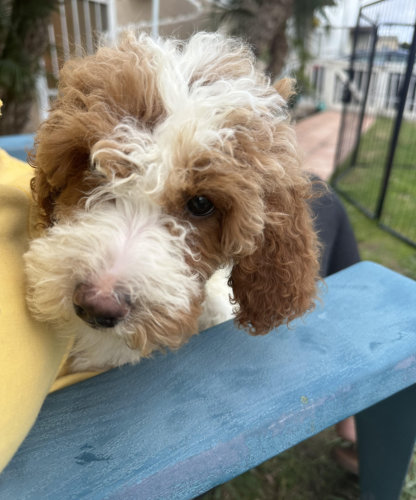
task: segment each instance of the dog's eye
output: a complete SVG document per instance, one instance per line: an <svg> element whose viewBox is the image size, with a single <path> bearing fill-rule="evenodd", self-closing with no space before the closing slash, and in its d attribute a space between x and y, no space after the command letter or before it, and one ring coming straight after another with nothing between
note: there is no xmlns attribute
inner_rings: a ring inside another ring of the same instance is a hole
<svg viewBox="0 0 416 500"><path fill-rule="evenodd" d="M203 196L196 196L192 198L187 202L187 208L192 215L197 217L201 217L208 216L214 213L215 207L211 201L207 198Z"/></svg>

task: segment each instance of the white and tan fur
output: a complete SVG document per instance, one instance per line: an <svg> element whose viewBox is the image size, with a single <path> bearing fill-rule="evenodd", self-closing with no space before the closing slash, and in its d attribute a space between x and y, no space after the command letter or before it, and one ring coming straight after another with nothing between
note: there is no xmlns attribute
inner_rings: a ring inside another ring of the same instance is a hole
<svg viewBox="0 0 416 500"><path fill-rule="evenodd" d="M256 69L251 51L242 42L215 34L199 33L186 44L173 40L153 40L144 34L136 39L130 34L115 48L100 48L96 55L68 62L61 74L58 98L46 122L40 128L32 164L37 168L32 187L44 224L43 234L32 242L25 256L29 309L39 320L54 324L63 334L77 336L71 356L73 371L114 366L136 362L156 349L179 348L192 334L231 317L233 302L236 322L253 334L261 334L312 309L316 291L318 246L307 204L310 193L309 182L301 170L294 133L288 121L285 99L291 91L282 83L280 95ZM88 323L76 314L74 306L85 306L86 297L101 309L107 304L120 316L114 326L96 324L88 312ZM209 200L214 208L208 214L194 215L189 200Z"/></svg>

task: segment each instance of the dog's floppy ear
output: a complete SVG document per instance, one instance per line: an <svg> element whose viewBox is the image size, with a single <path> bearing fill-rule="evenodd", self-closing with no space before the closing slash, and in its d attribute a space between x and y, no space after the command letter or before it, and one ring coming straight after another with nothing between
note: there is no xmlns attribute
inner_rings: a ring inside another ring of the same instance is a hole
<svg viewBox="0 0 416 500"><path fill-rule="evenodd" d="M283 99L287 102L296 94L296 80L291 78L283 78L276 81L273 85L275 89Z"/></svg>
<svg viewBox="0 0 416 500"><path fill-rule="evenodd" d="M265 226L254 253L243 257L236 262L230 275L229 284L233 288L234 301L238 306L236 317L237 323L254 335L264 334L283 323L288 322L313 308L319 269L318 260L318 244L307 202L309 186L306 184L299 187L293 186L275 194L275 198L266 200Z"/></svg>
<svg viewBox="0 0 416 500"><path fill-rule="evenodd" d="M162 101L157 88L153 60L146 43L141 44L127 37L116 48L102 47L94 55L68 61L60 71L59 92L47 119L38 130L36 142L36 150L32 156L31 164L37 168L32 185L33 195L39 206L43 222L47 225L53 222L56 205L73 206L100 182L98 176L93 180L90 174L94 167L92 163L91 153L99 141L108 139L118 125L125 120L137 120L140 124L151 128L165 113ZM110 159L107 163L113 167L113 163ZM109 168L111 175L114 171Z"/></svg>

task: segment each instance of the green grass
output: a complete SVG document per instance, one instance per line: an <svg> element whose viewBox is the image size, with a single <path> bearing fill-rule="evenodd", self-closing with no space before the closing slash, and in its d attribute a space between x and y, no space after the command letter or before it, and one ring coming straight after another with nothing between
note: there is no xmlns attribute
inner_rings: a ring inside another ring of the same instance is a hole
<svg viewBox="0 0 416 500"><path fill-rule="evenodd" d="M203 496L203 500L338 500L357 500L359 493L358 482L356 478L339 467L331 458L331 449L340 442L333 429L328 429L240 476Z"/></svg>
<svg viewBox="0 0 416 500"><path fill-rule="evenodd" d="M410 239L416 242L416 224L413 219L416 212L416 123L403 120L396 150L389 184L381 219L382 223ZM362 136L358 155L354 168L341 168L343 174L337 181L337 186L341 191L354 200L367 210L374 213L378 203L385 165L390 143L390 139L394 120L387 118L377 118L366 133ZM349 157L344 162L345 166L349 164Z"/></svg>
<svg viewBox="0 0 416 500"><path fill-rule="evenodd" d="M364 215L356 208L348 203L344 204L353 227L360 251L360 255L363 260L370 260L381 264L411 278L416 280L416 249L396 238L380 228L377 223ZM412 219L416 216L416 212Z"/></svg>

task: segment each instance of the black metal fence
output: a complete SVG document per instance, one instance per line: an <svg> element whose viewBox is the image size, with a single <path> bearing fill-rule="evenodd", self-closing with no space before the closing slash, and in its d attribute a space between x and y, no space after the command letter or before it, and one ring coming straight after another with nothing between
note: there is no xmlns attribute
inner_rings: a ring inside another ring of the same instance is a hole
<svg viewBox="0 0 416 500"><path fill-rule="evenodd" d="M336 167L333 183L336 189L370 217L376 219L382 227L416 247L416 70L415 66L416 48L416 2L412 0L378 0L361 8L353 35L353 47L348 70L348 79L343 92L343 110L336 157Z"/></svg>

